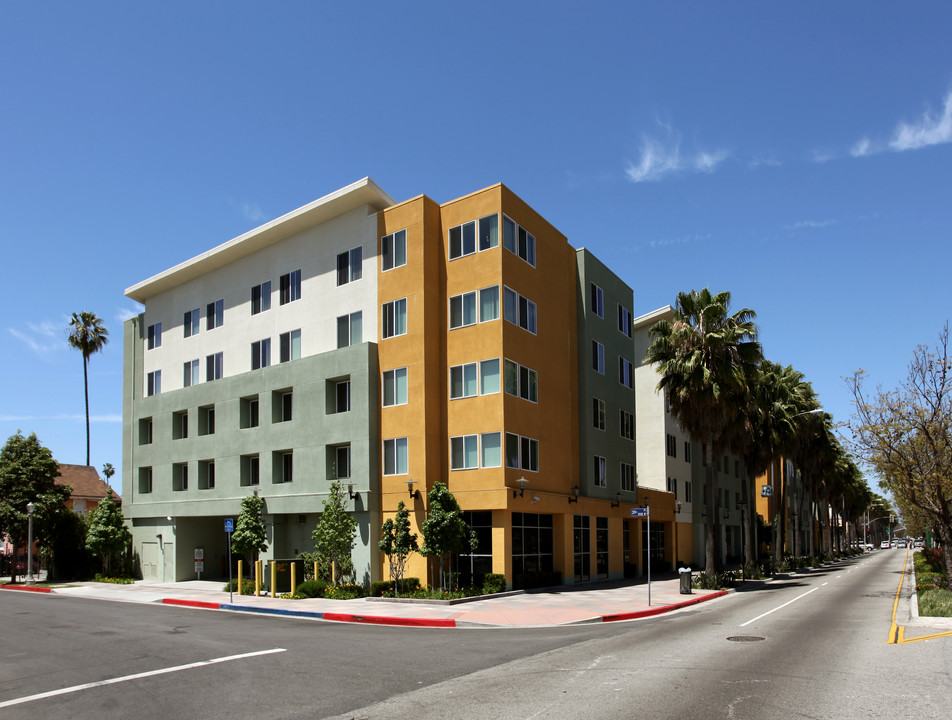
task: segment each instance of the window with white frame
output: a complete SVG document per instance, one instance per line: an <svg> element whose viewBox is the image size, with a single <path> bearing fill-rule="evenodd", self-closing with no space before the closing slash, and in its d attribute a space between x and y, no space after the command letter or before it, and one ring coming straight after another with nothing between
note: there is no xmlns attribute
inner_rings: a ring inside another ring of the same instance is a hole
<svg viewBox="0 0 952 720"><path fill-rule="evenodd" d="M223 299L222 299L206 304L206 330L211 330L223 326Z"/></svg>
<svg viewBox="0 0 952 720"><path fill-rule="evenodd" d="M605 408L605 401L598 398L593 398L593 425L596 429L604 431L606 427Z"/></svg>
<svg viewBox="0 0 952 720"><path fill-rule="evenodd" d="M603 375L605 374L605 349L603 344L595 340L592 340L592 369L597 372Z"/></svg>
<svg viewBox="0 0 952 720"><path fill-rule="evenodd" d="M404 298L383 304L382 309L382 337L385 339L406 334L407 330L407 299Z"/></svg>
<svg viewBox="0 0 952 720"><path fill-rule="evenodd" d="M147 333L147 349L149 350L157 348L161 346L162 338L162 323L158 322L148 326Z"/></svg>
<svg viewBox="0 0 952 720"><path fill-rule="evenodd" d="M677 498L677 482L676 478L668 477L667 480L667 491L674 494Z"/></svg>
<svg viewBox="0 0 952 720"><path fill-rule="evenodd" d="M635 466L627 463L620 463L620 490L628 492L634 492L636 488Z"/></svg>
<svg viewBox="0 0 952 720"><path fill-rule="evenodd" d="M620 304L617 306L618 324L618 330L629 338L632 338L632 312Z"/></svg>
<svg viewBox="0 0 952 720"><path fill-rule="evenodd" d="M478 468L479 451L478 448L478 435L473 434L464 436L452 437L450 440L450 448L451 470L461 470Z"/></svg>
<svg viewBox="0 0 952 720"><path fill-rule="evenodd" d="M184 337L187 338L199 334L200 328L200 311L198 307L185 312L183 318L183 327Z"/></svg>
<svg viewBox="0 0 952 720"><path fill-rule="evenodd" d="M504 365L504 377L505 389L507 393L533 402L538 402L538 376L535 370L506 359Z"/></svg>
<svg viewBox="0 0 952 720"><path fill-rule="evenodd" d="M604 318L604 294L602 289L594 283L591 283L591 309L599 318Z"/></svg>
<svg viewBox="0 0 952 720"><path fill-rule="evenodd" d="M498 358L485 360L480 362L480 393L484 395L489 394L494 394L500 392L500 364Z"/></svg>
<svg viewBox="0 0 952 720"><path fill-rule="evenodd" d="M219 352L206 356L206 381L220 380L223 376L223 352Z"/></svg>
<svg viewBox="0 0 952 720"><path fill-rule="evenodd" d="M267 281L257 285L253 286L251 292L251 314L253 315L270 310L271 304L271 282Z"/></svg>
<svg viewBox="0 0 952 720"><path fill-rule="evenodd" d="M511 252L517 255L533 267L535 267L535 237L524 228L520 226L511 219L504 215L503 218L503 246Z"/></svg>
<svg viewBox="0 0 952 720"><path fill-rule="evenodd" d="M450 329L454 329L477 323L477 295L475 291L450 297L449 307L450 321Z"/></svg>
<svg viewBox="0 0 952 720"><path fill-rule="evenodd" d="M450 367L450 399L457 399L476 396L478 393L478 366L476 362Z"/></svg>
<svg viewBox="0 0 952 720"><path fill-rule="evenodd" d="M335 447L334 452L334 478L337 479L351 478L351 446L348 444Z"/></svg>
<svg viewBox="0 0 952 720"><path fill-rule="evenodd" d="M384 475L402 475L408 473L408 438L404 437L402 438L386 439L383 444L384 446Z"/></svg>
<svg viewBox="0 0 952 720"><path fill-rule="evenodd" d="M404 229L385 236L381 238L382 271L386 271L398 267L406 265L407 260L406 253L406 230Z"/></svg>
<svg viewBox="0 0 952 720"><path fill-rule="evenodd" d="M270 337L262 340L251 343L251 366L252 370L260 369L270 366L271 361L270 342Z"/></svg>
<svg viewBox="0 0 952 720"><path fill-rule="evenodd" d="M301 358L301 330L297 329L289 332L283 333L279 336L279 342L280 362L283 363Z"/></svg>
<svg viewBox="0 0 952 720"><path fill-rule="evenodd" d="M351 410L350 380L342 380L334 383L334 401L333 408L335 413L347 412Z"/></svg>
<svg viewBox="0 0 952 720"><path fill-rule="evenodd" d="M633 390L633 366L631 362L623 357L619 357L619 382L626 387Z"/></svg>
<svg viewBox="0 0 952 720"><path fill-rule="evenodd" d="M147 396L153 396L161 393L161 370L157 370L147 373L146 392Z"/></svg>
<svg viewBox="0 0 952 720"><path fill-rule="evenodd" d="M594 456L593 459L593 466L594 473L593 480L596 487L607 487L607 481L606 458L599 456Z"/></svg>
<svg viewBox="0 0 952 720"><path fill-rule="evenodd" d="M341 316L337 318L337 347L341 348L361 343L362 341L362 312L359 311L348 315Z"/></svg>
<svg viewBox="0 0 952 720"><path fill-rule="evenodd" d="M476 221L472 221L450 228L448 232L449 252L449 259L453 260L476 252Z"/></svg>
<svg viewBox="0 0 952 720"><path fill-rule="evenodd" d="M498 234L498 214L493 214L479 219L478 224L478 249L482 251L497 247L499 243Z"/></svg>
<svg viewBox="0 0 952 720"><path fill-rule="evenodd" d="M500 467L502 463L501 452L501 432L491 432L489 433L484 433L480 436L481 452L481 466L485 468Z"/></svg>
<svg viewBox="0 0 952 720"><path fill-rule="evenodd" d="M479 322L485 322L499 319L499 286L492 286L479 290Z"/></svg>
<svg viewBox="0 0 952 720"><path fill-rule="evenodd" d="M666 453L668 457L676 458L676 437L671 434L666 434Z"/></svg>
<svg viewBox="0 0 952 720"><path fill-rule="evenodd" d="M358 246L337 255L337 286L341 286L361 279L362 275L362 248Z"/></svg>
<svg viewBox="0 0 952 720"><path fill-rule="evenodd" d="M536 304L507 287L504 290L504 316L506 320L513 324L515 324L536 335L537 329Z"/></svg>
<svg viewBox="0 0 952 720"><path fill-rule="evenodd" d="M272 481L274 483L289 483L293 481L293 451L277 451L275 454L276 466Z"/></svg>
<svg viewBox="0 0 952 720"><path fill-rule="evenodd" d="M408 403L407 368L403 367L390 370L383 372L383 389L382 394L384 407L389 407Z"/></svg>
<svg viewBox="0 0 952 720"><path fill-rule="evenodd" d="M506 433L506 467L538 472L539 466L539 445L538 440L532 438L520 436L513 433Z"/></svg>
<svg viewBox="0 0 952 720"><path fill-rule="evenodd" d="M299 269L283 275L279 279L279 303L282 305L295 301L301 298L301 270Z"/></svg>
<svg viewBox="0 0 952 720"><path fill-rule="evenodd" d="M200 381L199 370L199 363L198 359L184 362L183 387L189 387L193 385L197 385Z"/></svg>
<svg viewBox="0 0 952 720"><path fill-rule="evenodd" d="M621 408L619 417L620 427L620 435L625 438L630 440L634 440L634 415Z"/></svg>

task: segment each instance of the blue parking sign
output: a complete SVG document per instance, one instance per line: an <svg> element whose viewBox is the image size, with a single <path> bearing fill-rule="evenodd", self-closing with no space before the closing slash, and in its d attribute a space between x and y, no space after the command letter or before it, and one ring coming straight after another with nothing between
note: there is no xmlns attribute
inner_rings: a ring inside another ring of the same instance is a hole
<svg viewBox="0 0 952 720"><path fill-rule="evenodd" d="M225 533L232 533L234 530L234 521L231 517L225 520Z"/></svg>

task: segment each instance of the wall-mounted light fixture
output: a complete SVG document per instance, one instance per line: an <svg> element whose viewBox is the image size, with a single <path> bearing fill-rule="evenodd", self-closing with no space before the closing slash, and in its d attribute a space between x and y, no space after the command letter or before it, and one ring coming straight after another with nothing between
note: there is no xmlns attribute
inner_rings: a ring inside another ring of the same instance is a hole
<svg viewBox="0 0 952 720"><path fill-rule="evenodd" d="M347 486L350 500L359 499L359 492L354 492L354 486L353 482L348 482Z"/></svg>
<svg viewBox="0 0 952 720"><path fill-rule="evenodd" d="M513 497L524 497L524 493L525 487L529 481L524 477L520 477L517 481L520 487L518 491L513 490Z"/></svg>
<svg viewBox="0 0 952 720"><path fill-rule="evenodd" d="M578 503L578 499L580 491L580 487L577 485L571 489L571 494L568 498L568 503Z"/></svg>
<svg viewBox="0 0 952 720"><path fill-rule="evenodd" d="M621 493L619 492L620 493L615 493L615 500L610 502L610 507L612 508L616 508L620 507L620 499Z"/></svg>
<svg viewBox="0 0 952 720"><path fill-rule="evenodd" d="M681 501L677 501L676 504L676 511L675 509L676 514L680 514L681 512L682 507L681 505Z"/></svg>
<svg viewBox="0 0 952 720"><path fill-rule="evenodd" d="M414 491L413 486L414 482L411 478L406 481L408 486L409 496L412 499L420 499L420 491L418 490Z"/></svg>

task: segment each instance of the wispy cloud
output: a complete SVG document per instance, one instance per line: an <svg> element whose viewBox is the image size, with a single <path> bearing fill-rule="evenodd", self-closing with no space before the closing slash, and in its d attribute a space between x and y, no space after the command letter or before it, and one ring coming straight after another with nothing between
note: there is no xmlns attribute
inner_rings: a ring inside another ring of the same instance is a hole
<svg viewBox="0 0 952 720"><path fill-rule="evenodd" d="M864 137L857 141L851 149L850 154L854 157L862 157L870 154L873 152L871 140L867 137Z"/></svg>
<svg viewBox="0 0 952 720"><path fill-rule="evenodd" d="M900 122L889 145L894 151L903 151L952 142L952 90L945 97L943 112L938 116L934 116L930 110L926 111L921 119L913 123Z"/></svg>
<svg viewBox="0 0 952 720"><path fill-rule="evenodd" d="M131 307L120 307L116 309L115 319L121 323L123 323L132 318L137 316L145 310L144 306L136 303Z"/></svg>
<svg viewBox="0 0 952 720"><path fill-rule="evenodd" d="M52 324L44 323L38 326L28 323L29 333L13 328L8 328L9 333L29 347L32 351L41 356L46 356L59 350L64 350L67 346L65 331L61 338L56 337L55 329L51 330Z"/></svg>
<svg viewBox="0 0 952 720"><path fill-rule="evenodd" d="M58 415L0 415L0 422L23 422L46 421L56 421L79 422L85 423L85 414L60 414ZM104 415L90 415L90 423L122 423L122 414L106 414Z"/></svg>
<svg viewBox="0 0 952 720"><path fill-rule="evenodd" d="M636 183L657 181L667 176L681 172L692 172L711 173L725 160L731 155L727 150L702 150L682 151L680 134L671 128L660 123L665 135L660 138L643 134L639 161L629 163L625 171L629 180Z"/></svg>
<svg viewBox="0 0 952 720"><path fill-rule="evenodd" d="M251 203L245 202L241 204L241 210L244 216L249 220L253 222L261 222L267 218L256 203Z"/></svg>
<svg viewBox="0 0 952 720"><path fill-rule="evenodd" d="M837 220L823 220L819 221L813 220L804 220L784 226L784 230L811 229L817 229L831 226L836 224Z"/></svg>
<svg viewBox="0 0 952 720"><path fill-rule="evenodd" d="M654 239L648 241L648 246L652 249L657 249L671 246L687 244L697 242L706 242L711 238L710 234L696 234L692 235L686 235L677 237Z"/></svg>

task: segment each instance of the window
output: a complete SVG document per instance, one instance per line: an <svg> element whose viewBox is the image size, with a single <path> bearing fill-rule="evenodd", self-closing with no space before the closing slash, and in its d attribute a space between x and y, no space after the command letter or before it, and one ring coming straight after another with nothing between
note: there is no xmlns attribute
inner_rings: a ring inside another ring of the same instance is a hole
<svg viewBox="0 0 952 720"><path fill-rule="evenodd" d="M271 305L271 282L267 281L258 285L252 287L251 296L251 314L253 315L269 310Z"/></svg>
<svg viewBox="0 0 952 720"><path fill-rule="evenodd" d="M451 459L451 470L455 470L474 469L478 467L478 435L466 435L468 436L452 437L450 451Z"/></svg>
<svg viewBox="0 0 952 720"><path fill-rule="evenodd" d="M498 236L498 215L494 214L481 218L478 222L478 239L480 251L487 250L498 246L499 241Z"/></svg>
<svg viewBox="0 0 952 720"><path fill-rule="evenodd" d="M342 380L334 383L334 390L333 395L334 399L333 412L336 413L347 412L351 410L350 380Z"/></svg>
<svg viewBox="0 0 952 720"><path fill-rule="evenodd" d="M406 264L406 229L384 236L381 240L382 270L386 271Z"/></svg>
<svg viewBox="0 0 952 720"><path fill-rule="evenodd" d="M454 296L450 298L450 328L453 329L477 323L477 314L476 292L470 292L460 295Z"/></svg>
<svg viewBox="0 0 952 720"><path fill-rule="evenodd" d="M210 330L223 326L223 299L218 300L207 304L206 309L206 330Z"/></svg>
<svg viewBox="0 0 952 720"><path fill-rule="evenodd" d="M605 417L605 402L598 398L593 398L593 425L596 429L604 431L606 426Z"/></svg>
<svg viewBox="0 0 952 720"><path fill-rule="evenodd" d="M503 215L503 247L517 255L529 264L535 267L535 237L509 218Z"/></svg>
<svg viewBox="0 0 952 720"><path fill-rule="evenodd" d="M604 457L598 456L594 456L593 461L594 477L594 484L598 487L607 487L606 460Z"/></svg>
<svg viewBox="0 0 952 720"><path fill-rule="evenodd" d="M384 440L384 475L399 475L408 473L408 439L405 437Z"/></svg>
<svg viewBox="0 0 952 720"><path fill-rule="evenodd" d="M186 439L188 436L188 414L186 410L172 413L172 439Z"/></svg>
<svg viewBox="0 0 952 720"><path fill-rule="evenodd" d="M534 334L537 332L536 308L536 304L508 288L504 288L504 313L505 319L514 324L516 324Z"/></svg>
<svg viewBox="0 0 952 720"><path fill-rule="evenodd" d="M351 478L351 447L350 444L334 447L334 470L333 478L338 479Z"/></svg>
<svg viewBox="0 0 952 720"><path fill-rule="evenodd" d="M620 412L619 422L620 420L620 435L625 438L630 440L634 440L634 415L622 409Z"/></svg>
<svg viewBox="0 0 952 720"><path fill-rule="evenodd" d="M183 387L190 387L190 386L199 384L199 361L196 359L184 363L183 368Z"/></svg>
<svg viewBox="0 0 952 720"><path fill-rule="evenodd" d="M273 469L272 482L276 484L281 483L289 483L293 481L293 452L289 451L276 451L273 455Z"/></svg>
<svg viewBox="0 0 952 720"><path fill-rule="evenodd" d="M264 368L269 366L271 357L270 348L270 337L259 341L253 342L251 346L251 369L254 370Z"/></svg>
<svg viewBox="0 0 952 720"><path fill-rule="evenodd" d="M456 399L475 396L478 394L477 371L477 363L470 363L464 365L454 366L450 368L450 399Z"/></svg>
<svg viewBox="0 0 952 720"><path fill-rule="evenodd" d="M602 289L594 283L591 283L591 310L599 317L604 319L604 294Z"/></svg>
<svg viewBox="0 0 952 720"><path fill-rule="evenodd" d="M619 357L619 382L629 389L633 389L633 366L631 362L623 357Z"/></svg>
<svg viewBox="0 0 952 720"><path fill-rule="evenodd" d="M538 448L538 440L526 437L522 437L512 433L506 433L506 463L507 467L538 472L539 465Z"/></svg>
<svg viewBox="0 0 952 720"><path fill-rule="evenodd" d="M497 394L500 390L500 376L499 359L495 358L480 362L480 394Z"/></svg>
<svg viewBox="0 0 952 720"><path fill-rule="evenodd" d="M383 372L383 407L389 407L408 403L407 368L403 367Z"/></svg>
<svg viewBox="0 0 952 720"><path fill-rule="evenodd" d="M198 436L210 435L215 433L215 409L214 405L203 406L198 408Z"/></svg>
<svg viewBox="0 0 952 720"><path fill-rule="evenodd" d="M362 313L359 311L348 315L341 316L337 318L337 338L338 342L337 347L341 348L362 343Z"/></svg>
<svg viewBox="0 0 952 720"><path fill-rule="evenodd" d="M618 330L629 338L632 338L632 315L631 311L619 304L617 307L618 323Z"/></svg>
<svg viewBox="0 0 952 720"><path fill-rule="evenodd" d="M184 337L187 338L199 334L200 326L200 312L198 307L184 313L183 321Z"/></svg>
<svg viewBox="0 0 952 720"><path fill-rule="evenodd" d="M485 322L495 320L499 318L499 290L498 286L492 286L479 290L479 303L480 307L479 312L479 322Z"/></svg>
<svg viewBox="0 0 952 720"><path fill-rule="evenodd" d="M139 432L138 437L138 441L139 445L148 445L153 443L153 421L151 417L147 418L141 418L138 423Z"/></svg>
<svg viewBox="0 0 952 720"><path fill-rule="evenodd" d="M400 335L406 334L407 330L407 300L405 298L386 303L382 307L382 337L385 339Z"/></svg>
<svg viewBox="0 0 952 720"><path fill-rule="evenodd" d="M272 422L276 423L292 421L293 416L293 392L288 389L274 391L272 395Z"/></svg>
<svg viewBox="0 0 952 720"><path fill-rule="evenodd" d="M666 436L666 453L668 457L676 458L676 439L674 435L668 434Z"/></svg>
<svg viewBox="0 0 952 720"><path fill-rule="evenodd" d="M501 467L501 440L499 431L498 432L485 433L481 435L481 466L485 468L496 467Z"/></svg>
<svg viewBox="0 0 952 720"><path fill-rule="evenodd" d="M515 575L538 572L551 572L554 568L554 536L552 514L512 513L512 570Z"/></svg>
<svg viewBox="0 0 952 720"><path fill-rule="evenodd" d="M603 375L605 374L605 352L604 345L595 340L592 340L592 369Z"/></svg>
<svg viewBox="0 0 952 720"><path fill-rule="evenodd" d="M147 331L147 349L149 350L157 348L161 346L162 330L162 323L161 322L148 326Z"/></svg>
<svg viewBox="0 0 952 720"><path fill-rule="evenodd" d="M449 229L449 259L453 260L476 252L476 221L472 221Z"/></svg>
<svg viewBox="0 0 952 720"><path fill-rule="evenodd" d="M240 399L240 428L244 429L249 428L258 427L259 423L259 401L258 396L251 396Z"/></svg>
<svg viewBox="0 0 952 720"><path fill-rule="evenodd" d="M206 460L198 462L198 489L203 490L214 489L215 485L215 462L211 460Z"/></svg>
<svg viewBox="0 0 952 720"><path fill-rule="evenodd" d="M240 485L244 487L249 486L256 486L260 484L260 461L258 455L246 455L240 457Z"/></svg>
<svg viewBox="0 0 952 720"><path fill-rule="evenodd" d="M684 461L690 463L691 461L691 446L690 441L684 441Z"/></svg>
<svg viewBox="0 0 952 720"><path fill-rule="evenodd" d="M692 502L692 483L689 481L685 481L684 496L685 502Z"/></svg>
<svg viewBox="0 0 952 720"><path fill-rule="evenodd" d="M362 275L362 247L357 247L337 255L337 286L341 286L361 279Z"/></svg>
<svg viewBox="0 0 952 720"><path fill-rule="evenodd" d="M283 275L279 279L279 303L282 305L298 300L301 296L301 270L299 269Z"/></svg>
<svg viewBox="0 0 952 720"><path fill-rule="evenodd" d="M148 494L152 492L152 485L153 475L151 467L140 467L138 473L138 492L141 494Z"/></svg>
<svg viewBox="0 0 952 720"><path fill-rule="evenodd" d="M153 396L161 393L161 369L147 373L147 396Z"/></svg>
<svg viewBox="0 0 952 720"><path fill-rule="evenodd" d="M667 491L674 494L677 499L677 482L676 478L668 477L667 480Z"/></svg>
<svg viewBox="0 0 952 720"><path fill-rule="evenodd" d="M297 329L286 333L282 333L279 337L280 355L280 362L282 363L299 359L301 355L301 330Z"/></svg>
<svg viewBox="0 0 952 720"><path fill-rule="evenodd" d="M620 490L628 492L634 492L636 488L636 484L635 469L633 465L625 463L620 463Z"/></svg>
<svg viewBox="0 0 952 720"><path fill-rule="evenodd" d="M537 381L537 372L531 369L506 359L504 368L505 374L505 388L507 393L534 402L538 402Z"/></svg>
<svg viewBox="0 0 952 720"><path fill-rule="evenodd" d="M188 489L188 466L185 462L180 464L173 464L172 469L172 490L177 492L180 491L184 491Z"/></svg>
<svg viewBox="0 0 952 720"><path fill-rule="evenodd" d="M212 381L221 379L223 376L223 352L219 352L212 355L206 356L206 381Z"/></svg>

